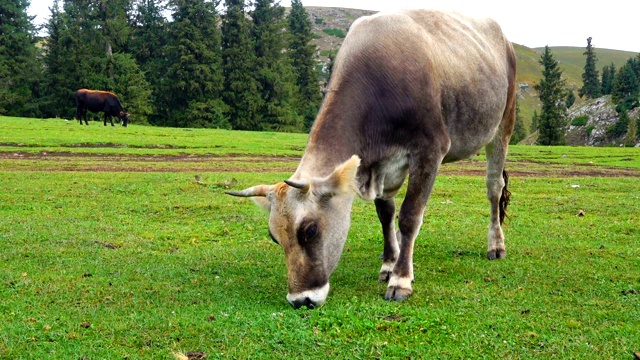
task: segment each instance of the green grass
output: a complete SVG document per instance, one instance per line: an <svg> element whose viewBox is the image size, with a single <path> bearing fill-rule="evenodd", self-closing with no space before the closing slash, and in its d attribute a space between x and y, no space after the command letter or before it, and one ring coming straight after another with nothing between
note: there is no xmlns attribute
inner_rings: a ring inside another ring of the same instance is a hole
<svg viewBox="0 0 640 360"><path fill-rule="evenodd" d="M100 122L90 122L90 126L80 126L78 122L58 119L33 119L0 117L0 143L4 151L12 151L22 147L24 151L36 152L41 150L89 153L146 154L229 154L292 155L301 156L306 142L306 134L287 134L271 132L247 132L218 130L214 131L203 129L177 129L132 125L126 128L105 126Z"/></svg>
<svg viewBox="0 0 640 360"><path fill-rule="evenodd" d="M482 176L439 176L416 243L414 296L402 303L383 301L385 286L377 282L382 242L373 204L358 200L354 204L352 226L340 265L331 278L332 289L326 304L317 310L293 310L286 301L286 271L282 250L268 238L266 215L249 200L224 196L225 184L236 178L238 189L260 183L272 183L288 177L291 171L268 171L269 161L255 166L261 144L250 144L264 140L265 155L294 156L293 146L304 146L305 136L204 130L190 131L133 126L129 128L82 127L59 120L0 119L1 143L22 145L0 148L4 154L43 148L55 152L78 151L79 160L89 167L107 162L117 171L78 171L59 159L2 159L0 169L0 358L50 359L171 359L173 351L201 351L213 358L512 358L630 359L640 348L640 233L638 176L640 149L515 146L511 149L509 169L517 172L534 171L534 176L511 176L511 217L505 228L508 258L498 261L485 260L488 209ZM220 154L244 154L235 161L242 171L210 171L178 160L181 153ZM163 155L173 170L161 171L153 159L139 162L139 170L117 168L120 161L146 155ZM603 171L608 177L544 175L547 168ZM72 145L108 142L119 146L87 148ZM145 147L150 144L172 145L165 149ZM200 173L204 184L195 183L193 173ZM455 170L457 165L446 165L443 171Z"/></svg>
<svg viewBox="0 0 640 360"><path fill-rule="evenodd" d="M344 38L345 36L345 34L343 30L336 28L332 28L334 29L323 29L323 33L324 31L326 34L334 36L340 38Z"/></svg>

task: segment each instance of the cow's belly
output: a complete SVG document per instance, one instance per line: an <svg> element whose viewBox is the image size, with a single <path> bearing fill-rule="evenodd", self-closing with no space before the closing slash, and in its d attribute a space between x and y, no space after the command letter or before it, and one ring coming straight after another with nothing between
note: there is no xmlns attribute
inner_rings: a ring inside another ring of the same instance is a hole
<svg viewBox="0 0 640 360"><path fill-rule="evenodd" d="M475 139L464 138L460 140L456 139L452 139L450 149L443 159L442 163L449 163L470 158L478 154L484 146L492 140L495 135L496 128L493 132L488 132L485 136L474 138Z"/></svg>
<svg viewBox="0 0 640 360"><path fill-rule="evenodd" d="M495 135L503 116L506 102L506 94L493 94L493 96L486 94L482 97L478 95L474 97L479 99L465 107L459 107L452 111L447 113L446 117L447 129L450 141L450 147L448 152L444 158L443 163L453 162L471 157L478 153L481 149L493 139Z"/></svg>

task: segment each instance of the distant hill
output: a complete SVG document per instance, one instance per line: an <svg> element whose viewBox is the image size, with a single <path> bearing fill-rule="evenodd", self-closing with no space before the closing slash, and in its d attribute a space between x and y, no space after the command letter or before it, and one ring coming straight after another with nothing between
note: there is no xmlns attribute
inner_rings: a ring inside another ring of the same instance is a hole
<svg viewBox="0 0 640 360"><path fill-rule="evenodd" d="M374 14L376 11L341 8L314 7L305 7L311 20L315 37L313 41L318 47L320 59L324 66L328 63L330 53L338 50L342 43L342 35L346 34L353 21L359 17ZM539 102L533 86L540 81L542 68L538 61L545 48L530 48L517 44L513 44L517 57L517 81L520 85L520 112L528 128L533 111L539 107ZM582 85L582 76L585 60L586 37L585 40L585 47L551 47L551 51L559 63L568 86L576 92ZM596 47L597 67L599 71L606 65L614 63L618 69L631 57L635 57L639 53L606 49L600 49ZM578 98L575 106L579 106L584 102Z"/></svg>

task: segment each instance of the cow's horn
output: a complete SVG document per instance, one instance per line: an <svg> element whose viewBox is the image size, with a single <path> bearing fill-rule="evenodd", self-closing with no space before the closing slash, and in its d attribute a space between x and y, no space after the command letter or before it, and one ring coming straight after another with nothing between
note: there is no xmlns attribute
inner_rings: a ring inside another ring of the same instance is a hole
<svg viewBox="0 0 640 360"><path fill-rule="evenodd" d="M309 191L310 185L308 182L297 182L289 180L285 180L284 182L290 186L296 188L300 190L301 192L306 193Z"/></svg>
<svg viewBox="0 0 640 360"><path fill-rule="evenodd" d="M225 191L225 194L241 197L251 197L266 196L273 187L270 185L258 185L239 191Z"/></svg>

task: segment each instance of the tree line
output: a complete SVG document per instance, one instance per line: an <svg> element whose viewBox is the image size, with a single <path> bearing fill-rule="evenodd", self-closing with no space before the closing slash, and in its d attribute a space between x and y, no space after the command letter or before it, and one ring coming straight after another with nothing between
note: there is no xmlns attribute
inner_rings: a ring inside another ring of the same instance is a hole
<svg viewBox="0 0 640 360"><path fill-rule="evenodd" d="M48 118L72 118L75 110L74 93L79 87L111 91L118 95L129 112L133 123L164 126L286 131L296 132L308 130L319 107L321 96L310 20L300 0L293 0L289 14L276 0L255 0L251 3L237 0L55 0L44 28L46 36L40 38L32 17L27 14L29 0L0 0L2 27L0 34L0 82L7 85L0 88L0 115Z"/></svg>
<svg viewBox="0 0 640 360"><path fill-rule="evenodd" d="M625 64L617 70L615 64L605 65L600 74L596 67L597 59L595 49L591 43L592 39L590 36L587 40L584 71L582 75L583 85L578 91L578 96L590 99L594 99L604 95L610 95L618 114L618 119L607 130L607 135L613 139L622 139L626 146L635 146L639 139L638 128L640 124L640 117L634 120L630 119L628 112L640 106L640 53L635 57L629 58ZM562 71L548 46L547 45L539 61L542 67L542 79L534 87L538 93L541 104L540 113L534 112L532 123L532 131L538 131L537 143L541 145L565 145L565 133L569 124L567 111L576 100L572 90L567 89L566 82L562 77ZM512 144L526 138L526 132L522 123L522 119L517 118Z"/></svg>

